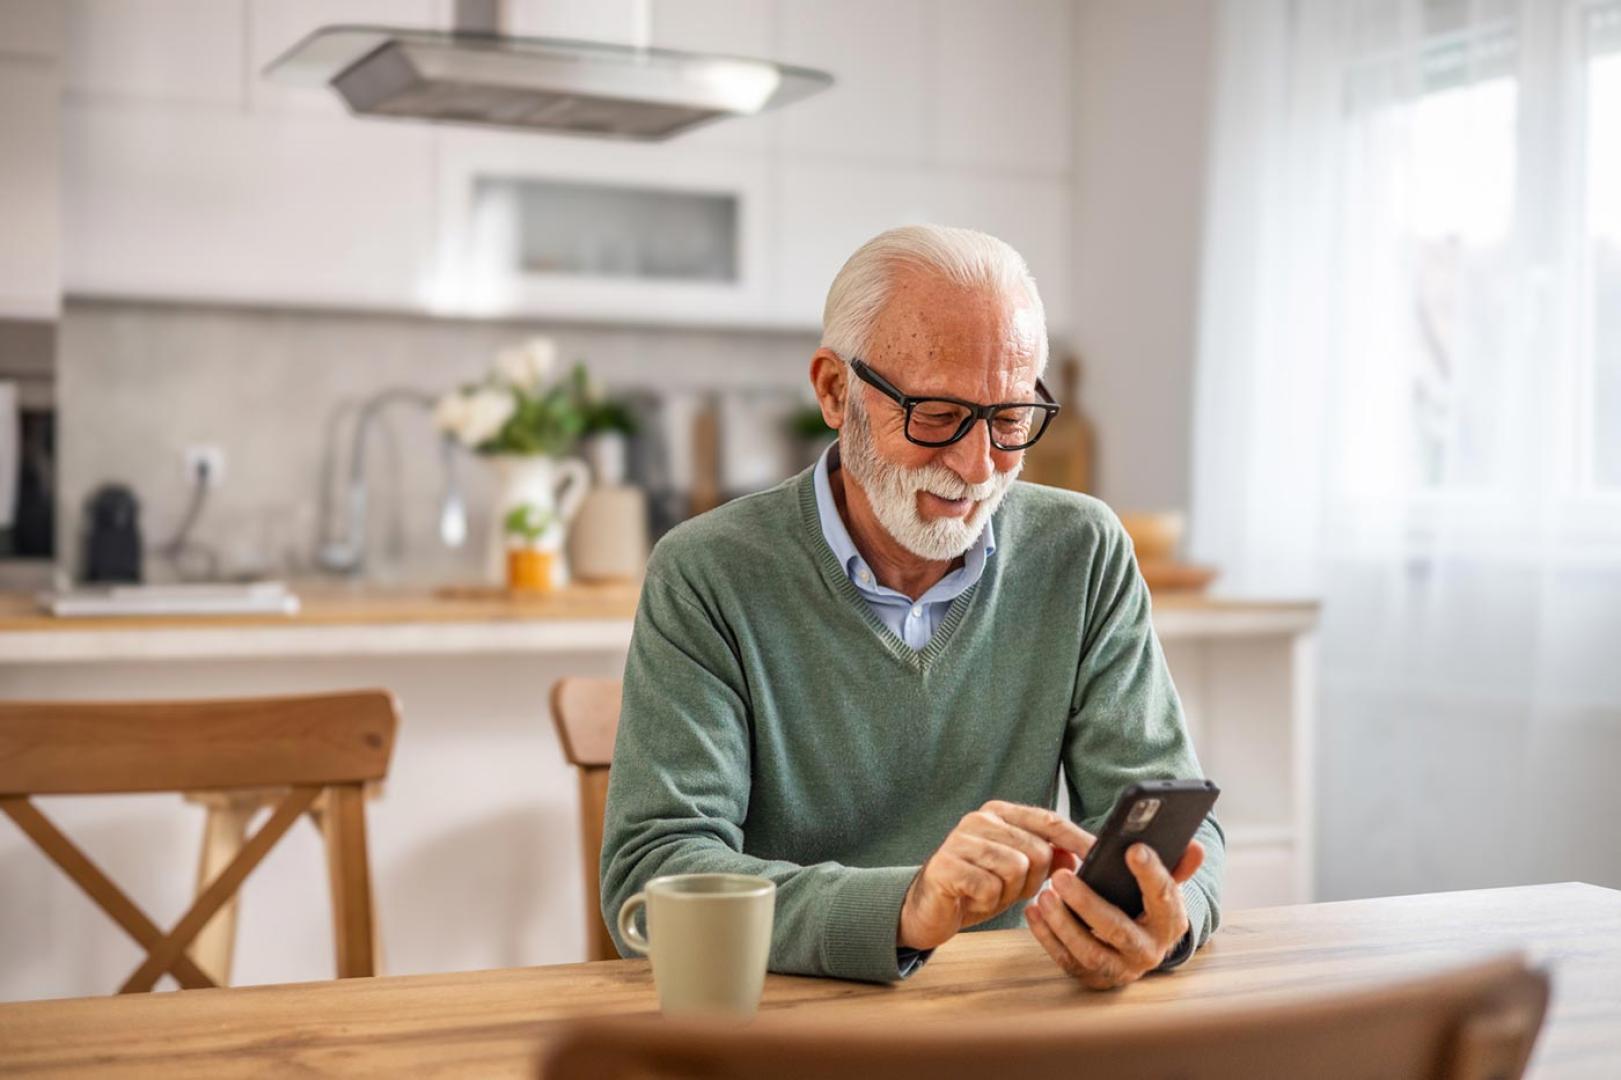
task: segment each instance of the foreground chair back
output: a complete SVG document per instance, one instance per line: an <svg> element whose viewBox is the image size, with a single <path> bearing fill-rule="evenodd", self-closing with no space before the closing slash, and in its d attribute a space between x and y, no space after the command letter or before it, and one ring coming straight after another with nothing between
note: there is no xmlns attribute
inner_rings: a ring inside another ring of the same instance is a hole
<svg viewBox="0 0 1621 1080"><path fill-rule="evenodd" d="M602 678L568 677L555 682L551 694L552 717L566 758L578 770L581 823L581 843L585 888L588 960L618 959L618 953L601 915L599 866L603 835L607 788L622 699L621 681Z"/></svg>
<svg viewBox="0 0 1621 1080"><path fill-rule="evenodd" d="M1549 978L1513 955L1455 970L1370 989L1262 1003L1207 1006L1164 1003L1152 1010L1117 1011L1106 998L1076 1002L1074 1010L951 1023L946 1018L873 1026L792 1020L792 1012L766 1013L746 1028L644 1020L594 1021L571 1028L554 1045L541 1071L546 1080L626 1080L651 1077L796 1080L843 1080L876 1075L889 1080L982 1080L986 1077L1088 1076L1124 1080L1349 1080L1512 1080L1522 1075L1546 1010Z"/></svg>
<svg viewBox="0 0 1621 1080"><path fill-rule="evenodd" d="M326 840L339 978L375 974L375 943L362 785L385 777L397 726L397 708L390 693L371 690L295 697L131 703L89 702L0 703L0 809L148 953L119 992L146 992L168 972L186 989L216 985L187 951L199 931L231 899L268 851L303 814L316 812ZM161 931L33 802L29 796L252 790L268 791L274 808L268 820L202 890L171 931Z"/></svg>

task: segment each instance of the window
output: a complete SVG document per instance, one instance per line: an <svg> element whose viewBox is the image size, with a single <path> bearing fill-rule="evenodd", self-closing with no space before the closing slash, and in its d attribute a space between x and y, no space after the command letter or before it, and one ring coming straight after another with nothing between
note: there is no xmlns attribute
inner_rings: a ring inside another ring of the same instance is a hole
<svg viewBox="0 0 1621 1080"><path fill-rule="evenodd" d="M1347 298L1337 463L1343 494L1356 498L1501 498L1533 488L1580 499L1621 495L1621 1L1548 0L1521 5L1495 0L1427 0L1418 4L1360 3L1354 59L1344 68L1340 242Z"/></svg>
<svg viewBox="0 0 1621 1080"><path fill-rule="evenodd" d="M1621 4L1608 3L1587 7L1584 21L1586 54L1584 156L1586 286L1588 334L1583 342L1586 359L1582 391L1587 400L1582 447L1586 478L1593 488L1621 493Z"/></svg>

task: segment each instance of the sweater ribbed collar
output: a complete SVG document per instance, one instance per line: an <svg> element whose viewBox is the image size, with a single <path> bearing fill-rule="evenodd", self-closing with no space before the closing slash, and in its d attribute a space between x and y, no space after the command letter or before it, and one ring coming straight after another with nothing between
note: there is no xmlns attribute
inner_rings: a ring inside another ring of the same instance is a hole
<svg viewBox="0 0 1621 1080"><path fill-rule="evenodd" d="M974 604L974 598L984 591L987 580L996 577L998 560L989 560L980 579L953 599L945 616L923 649L915 650L886 626L872 610L823 534L817 500L815 481L815 469L813 465L788 482L796 487L805 539L820 573L831 588L845 598L864 622L893 656L920 672L925 672L949 647L958 627Z"/></svg>

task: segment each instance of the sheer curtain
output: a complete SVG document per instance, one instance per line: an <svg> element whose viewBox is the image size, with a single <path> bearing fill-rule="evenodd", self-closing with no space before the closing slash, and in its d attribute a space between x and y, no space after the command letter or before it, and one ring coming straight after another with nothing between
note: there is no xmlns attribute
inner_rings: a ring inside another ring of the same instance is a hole
<svg viewBox="0 0 1621 1080"><path fill-rule="evenodd" d="M1251 595L1310 594L1323 599L1318 753L1319 893L1325 899L1578 878L1621 888L1621 6L1621 0L1227 0L1223 7L1207 220L1195 426L1193 549L1223 569L1227 591Z"/></svg>

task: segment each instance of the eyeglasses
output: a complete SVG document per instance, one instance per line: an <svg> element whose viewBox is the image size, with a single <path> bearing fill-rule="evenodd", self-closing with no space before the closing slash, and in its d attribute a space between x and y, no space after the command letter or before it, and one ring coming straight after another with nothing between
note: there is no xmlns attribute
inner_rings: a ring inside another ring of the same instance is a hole
<svg viewBox="0 0 1621 1080"><path fill-rule="evenodd" d="M979 419L986 421L993 447L1005 451L1023 450L1038 441L1060 408L1039 378L1035 388L1043 401L980 404L950 397L918 397L905 394L858 358L849 362L856 376L894 401L905 410L905 437L912 443L928 447L943 447L961 440Z"/></svg>

